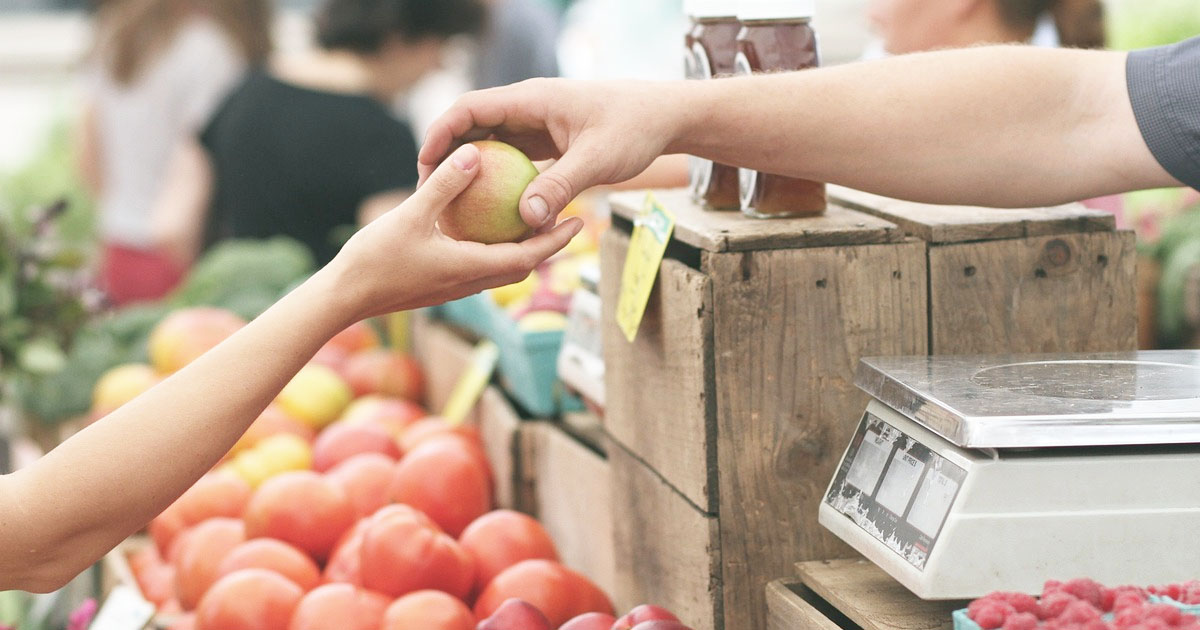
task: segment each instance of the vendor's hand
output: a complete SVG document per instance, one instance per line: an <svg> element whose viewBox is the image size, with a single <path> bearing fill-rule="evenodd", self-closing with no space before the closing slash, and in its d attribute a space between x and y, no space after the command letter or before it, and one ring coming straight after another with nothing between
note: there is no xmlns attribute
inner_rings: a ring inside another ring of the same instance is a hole
<svg viewBox="0 0 1200 630"><path fill-rule="evenodd" d="M467 94L430 126L418 160L423 181L450 150L461 143L493 137L522 149L532 160L559 159L528 186L519 204L525 222L536 229L553 224L553 219L576 196L594 185L618 183L638 175L673 142L678 123L674 118L671 99L663 96L675 83L588 82L553 79L535 79L517 84Z"/></svg>
<svg viewBox="0 0 1200 630"><path fill-rule="evenodd" d="M582 220L572 219L522 242L490 245L455 240L443 234L436 225L438 217L449 202L465 189L478 173L480 160L479 150L466 144L438 166L419 189L400 205L371 222L352 237L327 269L339 294L343 296L353 319L360 319L397 311L438 304L522 280L539 264L565 246L582 228Z"/></svg>

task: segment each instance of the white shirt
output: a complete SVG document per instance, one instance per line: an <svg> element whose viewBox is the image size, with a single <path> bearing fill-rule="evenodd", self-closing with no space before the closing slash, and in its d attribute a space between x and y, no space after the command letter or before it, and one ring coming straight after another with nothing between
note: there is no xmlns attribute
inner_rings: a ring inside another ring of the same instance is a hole
<svg viewBox="0 0 1200 630"><path fill-rule="evenodd" d="M143 69L132 84L121 85L102 67L93 67L89 73L90 90L95 106L103 186L99 202L101 234L106 242L137 248L151 248L150 215L157 199L171 153L177 142L188 134L197 134L246 71L246 63L232 41L213 20L203 16L194 16L182 25L174 40L161 52L159 58Z"/></svg>

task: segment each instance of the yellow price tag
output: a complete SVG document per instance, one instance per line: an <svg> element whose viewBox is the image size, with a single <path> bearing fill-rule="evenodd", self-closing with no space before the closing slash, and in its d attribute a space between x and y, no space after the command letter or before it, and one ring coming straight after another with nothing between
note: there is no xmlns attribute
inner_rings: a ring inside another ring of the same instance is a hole
<svg viewBox="0 0 1200 630"><path fill-rule="evenodd" d="M406 353L410 351L411 314L407 311L399 311L386 316L386 327L389 339L390 345L395 350Z"/></svg>
<svg viewBox="0 0 1200 630"><path fill-rule="evenodd" d="M643 317L657 275L675 224L674 216L662 206L651 193L647 193L643 208L636 218L623 271L620 292L616 312L617 323L629 342L633 342Z"/></svg>
<svg viewBox="0 0 1200 630"><path fill-rule="evenodd" d="M479 342L474 349L470 363L453 390L447 401L442 414L447 423L454 427L462 424L476 403L489 382L496 366L499 354L498 346L494 342L485 339Z"/></svg>

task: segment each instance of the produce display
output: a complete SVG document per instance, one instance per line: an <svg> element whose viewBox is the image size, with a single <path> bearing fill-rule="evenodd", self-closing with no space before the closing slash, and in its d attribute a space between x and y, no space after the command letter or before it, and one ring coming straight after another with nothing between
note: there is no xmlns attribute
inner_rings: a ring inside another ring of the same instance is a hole
<svg viewBox="0 0 1200 630"><path fill-rule="evenodd" d="M1121 586L1109 588L1089 579L1081 578L1065 582L1047 581L1040 598L1020 593L996 592L971 602L964 614L971 623L963 623L963 611L956 612L956 630L964 630L964 626L995 630L1166 630L1170 628L1200 630L1200 617L1188 613L1198 611L1187 607L1200 604L1200 581L1154 587Z"/></svg>
<svg viewBox="0 0 1200 630"><path fill-rule="evenodd" d="M555 543L536 519L513 510L493 509L493 475L478 431L471 425L452 425L422 409L424 378L420 365L404 354L385 348L370 323L360 322L338 335L291 381L218 465L149 524L151 543L127 555L140 591L158 608L160 619L176 630L404 630L556 630L678 630L686 628L668 611L644 605L617 619L608 595L583 575L560 564ZM111 411L234 332L244 320L227 311L206 307L170 313L150 334L152 364L119 365L101 378L96 389L97 415Z"/></svg>

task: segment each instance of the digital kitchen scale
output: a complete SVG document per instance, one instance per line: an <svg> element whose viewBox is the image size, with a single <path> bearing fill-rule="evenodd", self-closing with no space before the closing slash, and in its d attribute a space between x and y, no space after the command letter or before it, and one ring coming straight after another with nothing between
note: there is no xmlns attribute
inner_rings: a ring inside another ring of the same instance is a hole
<svg viewBox="0 0 1200 630"><path fill-rule="evenodd" d="M973 598L998 590L1040 593L1045 580L1090 577L1102 583L1147 585L1200 579L1200 351L1153 351L1132 353L1038 356L866 358L859 366L856 383L872 397L820 506L819 521L921 598L929 599Z"/></svg>

